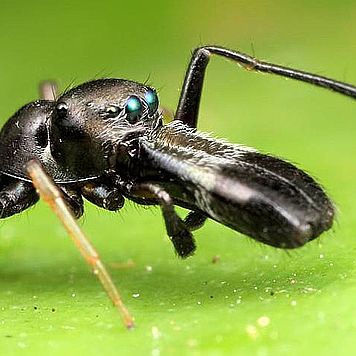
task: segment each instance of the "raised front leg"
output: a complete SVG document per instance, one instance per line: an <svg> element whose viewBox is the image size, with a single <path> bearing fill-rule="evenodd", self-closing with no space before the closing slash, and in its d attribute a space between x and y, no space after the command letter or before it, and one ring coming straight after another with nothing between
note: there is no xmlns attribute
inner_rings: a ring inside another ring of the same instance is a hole
<svg viewBox="0 0 356 356"><path fill-rule="evenodd" d="M3 185L0 191L0 218L5 218L21 212L25 210L36 203L39 198L37 194L35 189L31 183L3 176L1 179L1 183L5 185Z"/></svg>
<svg viewBox="0 0 356 356"><path fill-rule="evenodd" d="M160 205L165 222L167 233L171 240L177 253L180 257L185 258L194 253L196 248L193 237L189 229L180 217L176 214L174 207L173 202L169 194L161 187L157 184L149 183L141 183L132 186L129 193L139 198L156 199Z"/></svg>
<svg viewBox="0 0 356 356"><path fill-rule="evenodd" d="M305 82L331 90L356 99L356 87L352 85L317 75L287 67L282 66L262 61L244 53L227 49L222 47L212 46L205 46L196 49L193 53L189 66L186 72L177 110L175 116L175 120L180 120L191 127L196 127L198 118L199 107L205 72L211 55L213 54L227 58L237 63L247 70L274 74Z"/></svg>

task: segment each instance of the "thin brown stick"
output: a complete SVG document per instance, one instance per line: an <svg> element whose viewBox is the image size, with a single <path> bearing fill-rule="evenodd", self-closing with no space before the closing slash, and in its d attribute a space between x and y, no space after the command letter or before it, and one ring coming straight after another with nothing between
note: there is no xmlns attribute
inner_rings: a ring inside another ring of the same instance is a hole
<svg viewBox="0 0 356 356"><path fill-rule="evenodd" d="M100 259L98 254L77 223L71 211L66 204L59 189L37 161L30 161L27 166L27 170L30 177L41 198L47 203L57 216L76 245L82 255L100 281L104 289L112 301L114 305L118 310L126 327L130 329L134 327L134 323L133 318L128 311L122 300L120 295L104 265Z"/></svg>

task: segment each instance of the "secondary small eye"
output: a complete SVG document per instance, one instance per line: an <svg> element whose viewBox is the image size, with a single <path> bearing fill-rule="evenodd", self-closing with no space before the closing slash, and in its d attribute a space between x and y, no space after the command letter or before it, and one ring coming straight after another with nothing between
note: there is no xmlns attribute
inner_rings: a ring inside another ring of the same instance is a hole
<svg viewBox="0 0 356 356"><path fill-rule="evenodd" d="M149 114L151 115L155 112L157 111L159 103L158 97L155 91L154 91L150 89L146 92L145 97L145 99L149 107Z"/></svg>
<svg viewBox="0 0 356 356"><path fill-rule="evenodd" d="M67 104L63 102L59 102L56 107L56 110L58 117L62 118L66 117L68 110L68 106Z"/></svg>
<svg viewBox="0 0 356 356"><path fill-rule="evenodd" d="M136 123L141 116L143 111L143 106L141 102L138 97L134 96L130 96L126 104L125 111L127 115L127 119L131 124Z"/></svg>
<svg viewBox="0 0 356 356"><path fill-rule="evenodd" d="M120 111L120 108L116 106L110 106L106 108L106 117L109 118L115 118L119 115Z"/></svg>

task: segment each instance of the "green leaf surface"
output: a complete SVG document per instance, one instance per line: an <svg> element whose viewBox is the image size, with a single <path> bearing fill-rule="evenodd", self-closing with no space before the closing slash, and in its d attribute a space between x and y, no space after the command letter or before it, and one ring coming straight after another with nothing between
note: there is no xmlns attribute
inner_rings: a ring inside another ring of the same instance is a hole
<svg viewBox="0 0 356 356"><path fill-rule="evenodd" d="M351 355L356 353L356 276L355 155L356 113L354 101L333 93L289 80L244 71L228 61L213 59L209 68L201 107L200 128L237 143L242 143L290 160L317 178L332 196L338 209L338 217L333 229L305 247L288 253L259 244L212 221L195 233L198 246L196 255L186 260L178 260L166 235L159 208L147 209L128 202L120 213L110 213L86 204L86 213L80 223L100 253L138 326L132 331L125 330L116 311L55 217L42 202L20 215L0 222L0 355L55 355L231 355ZM162 2L85 2L53 2L49 1L13 2L4 0L0 15L0 78L0 112L2 123L23 104L37 97L36 86L41 79L58 78L62 90L73 84L105 76L122 77L140 81L147 80L159 89L161 101L165 106L174 108L190 50L202 43L214 43L249 52L268 60L356 83L355 3L351 1L327 1L319 6L303 1L297 3L228 1L221 5L216 1Z"/></svg>

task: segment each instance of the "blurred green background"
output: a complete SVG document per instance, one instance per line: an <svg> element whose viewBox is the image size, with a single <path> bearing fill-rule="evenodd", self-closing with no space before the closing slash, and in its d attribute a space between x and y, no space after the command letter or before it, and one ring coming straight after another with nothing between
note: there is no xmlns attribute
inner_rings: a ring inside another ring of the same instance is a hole
<svg viewBox="0 0 356 356"><path fill-rule="evenodd" d="M246 144L289 159L319 179L334 199L339 211L334 229L303 248L289 253L260 245L212 221L196 233L198 251L194 257L181 261L174 254L165 232L159 209L145 209L129 203L117 214L102 211L88 204L81 224L99 250L137 323L137 328L131 332L124 331L116 312L52 213L41 203L29 211L0 223L0 353L4 355L19 354L76 354L213 355L227 354L272 355L356 354L356 314L355 310L356 278L355 154L356 113L354 100L307 85L265 75L246 72L225 60L213 58L209 67L202 102L199 127L234 142ZM59 81L61 89L92 79L109 76L149 82L159 90L162 104L175 109L185 69L192 49L200 44L217 44L254 54L259 58L325 75L352 83L356 83L356 2L351 0L315 2L257 1L106 1L16 1L2 0L0 6L0 116L2 123L21 106L37 97L37 82L53 77ZM130 268L117 268L117 264L130 260L135 264ZM220 255L220 260L214 264L212 258Z"/></svg>

